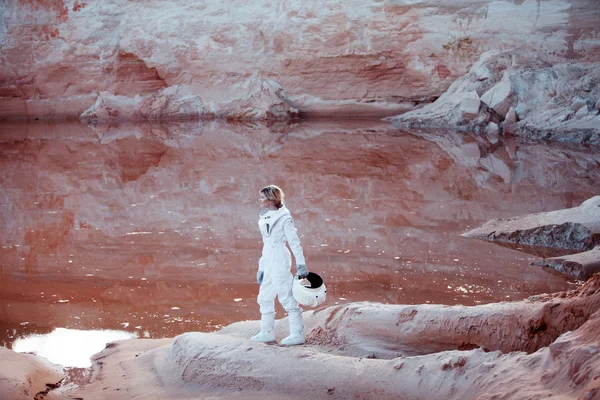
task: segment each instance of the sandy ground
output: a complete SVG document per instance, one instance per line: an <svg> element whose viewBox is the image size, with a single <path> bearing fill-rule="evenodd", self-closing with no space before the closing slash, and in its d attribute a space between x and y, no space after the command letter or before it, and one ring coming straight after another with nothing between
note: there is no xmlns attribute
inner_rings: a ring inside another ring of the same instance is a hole
<svg viewBox="0 0 600 400"><path fill-rule="evenodd" d="M0 346L0 399L6 400L35 399L39 399L51 388L59 384L63 377L62 369L60 367L53 365L44 359L30 354L20 354Z"/></svg>
<svg viewBox="0 0 600 400"><path fill-rule="evenodd" d="M596 275L577 290L551 295L538 296L527 301L474 307L440 307L414 306L413 317L422 315L421 321L413 322L404 307L365 303L352 305L355 316L347 315L337 307L329 307L314 313L305 313L308 331L308 345L293 347L252 343L247 337L256 330L257 321L234 324L217 333L190 332L172 339L154 340L133 339L112 344L94 357L94 371L91 383L77 389L61 388L51 392L47 399L147 399L195 399L199 398L230 399L278 398L283 399L383 399L388 398L411 399L476 399L568 398L597 399L600 393L600 275ZM469 329L461 333L461 324L502 337L521 337L525 351L490 349L472 342L469 349L460 350L458 343L468 340ZM355 333L362 348L382 349L402 345L416 352L426 350L433 337L446 344L446 350L417 355L380 358L375 355L357 356L356 346L348 345ZM406 338L379 335L377 324L384 322L398 325L396 330L384 325L381 330L407 334ZM549 343L533 348L527 345L538 337L553 337ZM554 339L552 323L562 321L565 332ZM467 314L477 314L485 319L475 326ZM278 339L286 321L282 319L278 326ZM537 314L544 322L540 324L533 314ZM527 332L519 332L520 323Z"/></svg>

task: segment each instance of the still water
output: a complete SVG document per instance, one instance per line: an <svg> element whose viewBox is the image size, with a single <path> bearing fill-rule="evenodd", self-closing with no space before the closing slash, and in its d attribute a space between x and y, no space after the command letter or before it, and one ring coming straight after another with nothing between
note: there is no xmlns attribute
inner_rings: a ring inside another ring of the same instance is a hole
<svg viewBox="0 0 600 400"><path fill-rule="evenodd" d="M59 331L63 335L73 331L118 331L130 337L169 337L188 331L211 331L238 320L259 319L255 276L261 245L256 223L258 214L257 191L266 184L275 183L284 189L305 249L308 269L324 276L328 289L328 305L357 301L372 301L394 304L436 303L469 305L522 299L534 294L571 289L574 284L561 275L529 265L537 257L509 248L463 238L459 235L491 219L577 206L600 189L600 157L595 150L577 146L525 143L512 139L502 142L455 132L425 132L410 135L378 121L327 122L314 121L291 125L230 125L214 122L156 125L137 124L90 128L79 123L2 123L0 133L0 344L11 347L15 341ZM278 319L285 315L279 306Z"/></svg>

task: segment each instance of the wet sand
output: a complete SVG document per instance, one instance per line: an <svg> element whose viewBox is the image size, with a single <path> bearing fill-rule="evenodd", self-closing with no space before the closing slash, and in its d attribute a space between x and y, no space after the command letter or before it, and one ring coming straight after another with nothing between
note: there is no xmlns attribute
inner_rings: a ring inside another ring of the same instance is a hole
<svg viewBox="0 0 600 400"><path fill-rule="evenodd" d="M77 123L3 123L0 147L0 344L10 347L15 339L35 333L47 333L58 327L87 330L112 329L134 332L141 337L171 337L187 331L213 331L232 322L257 318L255 271L261 246L256 226L258 189L271 182L283 187L300 233L309 269L324 275L328 289L328 305L364 300L398 304L477 304L522 299L537 293L553 293L573 287L566 277L528 264L536 257L511 249L462 238L458 235L490 219L571 207L596 194L600 181L600 155L585 147L517 142L493 143L476 136L430 132L409 135L377 121L326 122L313 121L294 125L229 125L213 122L160 125L127 125L93 128Z"/></svg>

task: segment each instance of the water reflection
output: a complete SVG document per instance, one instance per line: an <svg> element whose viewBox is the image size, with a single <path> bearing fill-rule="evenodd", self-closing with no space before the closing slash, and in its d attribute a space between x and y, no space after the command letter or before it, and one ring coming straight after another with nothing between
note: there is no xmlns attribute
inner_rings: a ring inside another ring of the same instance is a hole
<svg viewBox="0 0 600 400"><path fill-rule="evenodd" d="M88 331L58 328L49 333L41 335L32 335L17 339L13 344L11 348L17 352L28 353L34 353L43 357L54 363L65 367L86 368L92 365L90 358L92 355L101 351L105 348L106 343L119 340L131 339L137 337L135 334L123 331L107 330L100 330Z"/></svg>
<svg viewBox="0 0 600 400"><path fill-rule="evenodd" d="M512 141L490 143L483 137L447 132L404 133L382 123L370 121L332 122L323 121L288 125L226 125L212 121L163 125L140 124L90 128L78 123L3 124L0 149L0 342L9 346L23 331L46 332L55 328L125 330L132 333L147 331L153 337L171 336L190 330L211 331L234 321L257 318L255 271L260 253L260 237L256 229L256 192L268 182L284 187L301 236L310 268L324 276L328 289L328 304L365 300L392 303L478 304L568 289L568 279L529 265L536 257L488 243L464 239L458 235L491 219L575 206L595 194L600 183L599 153L579 146L538 145Z"/></svg>

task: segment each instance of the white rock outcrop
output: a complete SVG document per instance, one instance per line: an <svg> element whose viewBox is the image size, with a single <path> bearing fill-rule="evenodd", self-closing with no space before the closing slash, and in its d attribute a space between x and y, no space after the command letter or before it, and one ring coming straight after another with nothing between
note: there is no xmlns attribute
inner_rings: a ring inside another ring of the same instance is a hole
<svg viewBox="0 0 600 400"><path fill-rule="evenodd" d="M472 91L465 94L465 97L461 100L460 105L460 109L463 119L468 122L471 121L477 117L480 107L481 101L476 91Z"/></svg>
<svg viewBox="0 0 600 400"><path fill-rule="evenodd" d="M512 82L505 76L502 80L495 85L482 95L481 100L500 115L505 115L508 113L509 109L513 107L513 98L515 93Z"/></svg>
<svg viewBox="0 0 600 400"><path fill-rule="evenodd" d="M106 92L101 92L94 104L79 116L82 121L93 124L126 121L167 121L197 119L211 119L213 115L199 97L188 93L178 85L161 89L148 95L131 97L116 95Z"/></svg>
<svg viewBox="0 0 600 400"><path fill-rule="evenodd" d="M585 280L600 270L600 196L596 196L584 201L581 205L572 208L503 219L497 219L489 221L482 226L465 233L462 236L495 242L519 245L546 247L579 252L572 255L549 258L534 264L552 267L576 279Z"/></svg>
<svg viewBox="0 0 600 400"><path fill-rule="evenodd" d="M437 127L481 131L491 122L507 125L507 132L532 138L579 142L591 144L600 144L600 118L597 113L590 113L587 108L595 103L600 94L600 63L556 63L546 55L538 52L523 53L515 51L494 52L484 53L480 59L471 69L469 73L455 81L443 95L433 103L415 110L388 119L402 128ZM478 117L468 121L463 118L462 99L471 98L473 91L481 95L481 99L485 106L480 108Z"/></svg>

